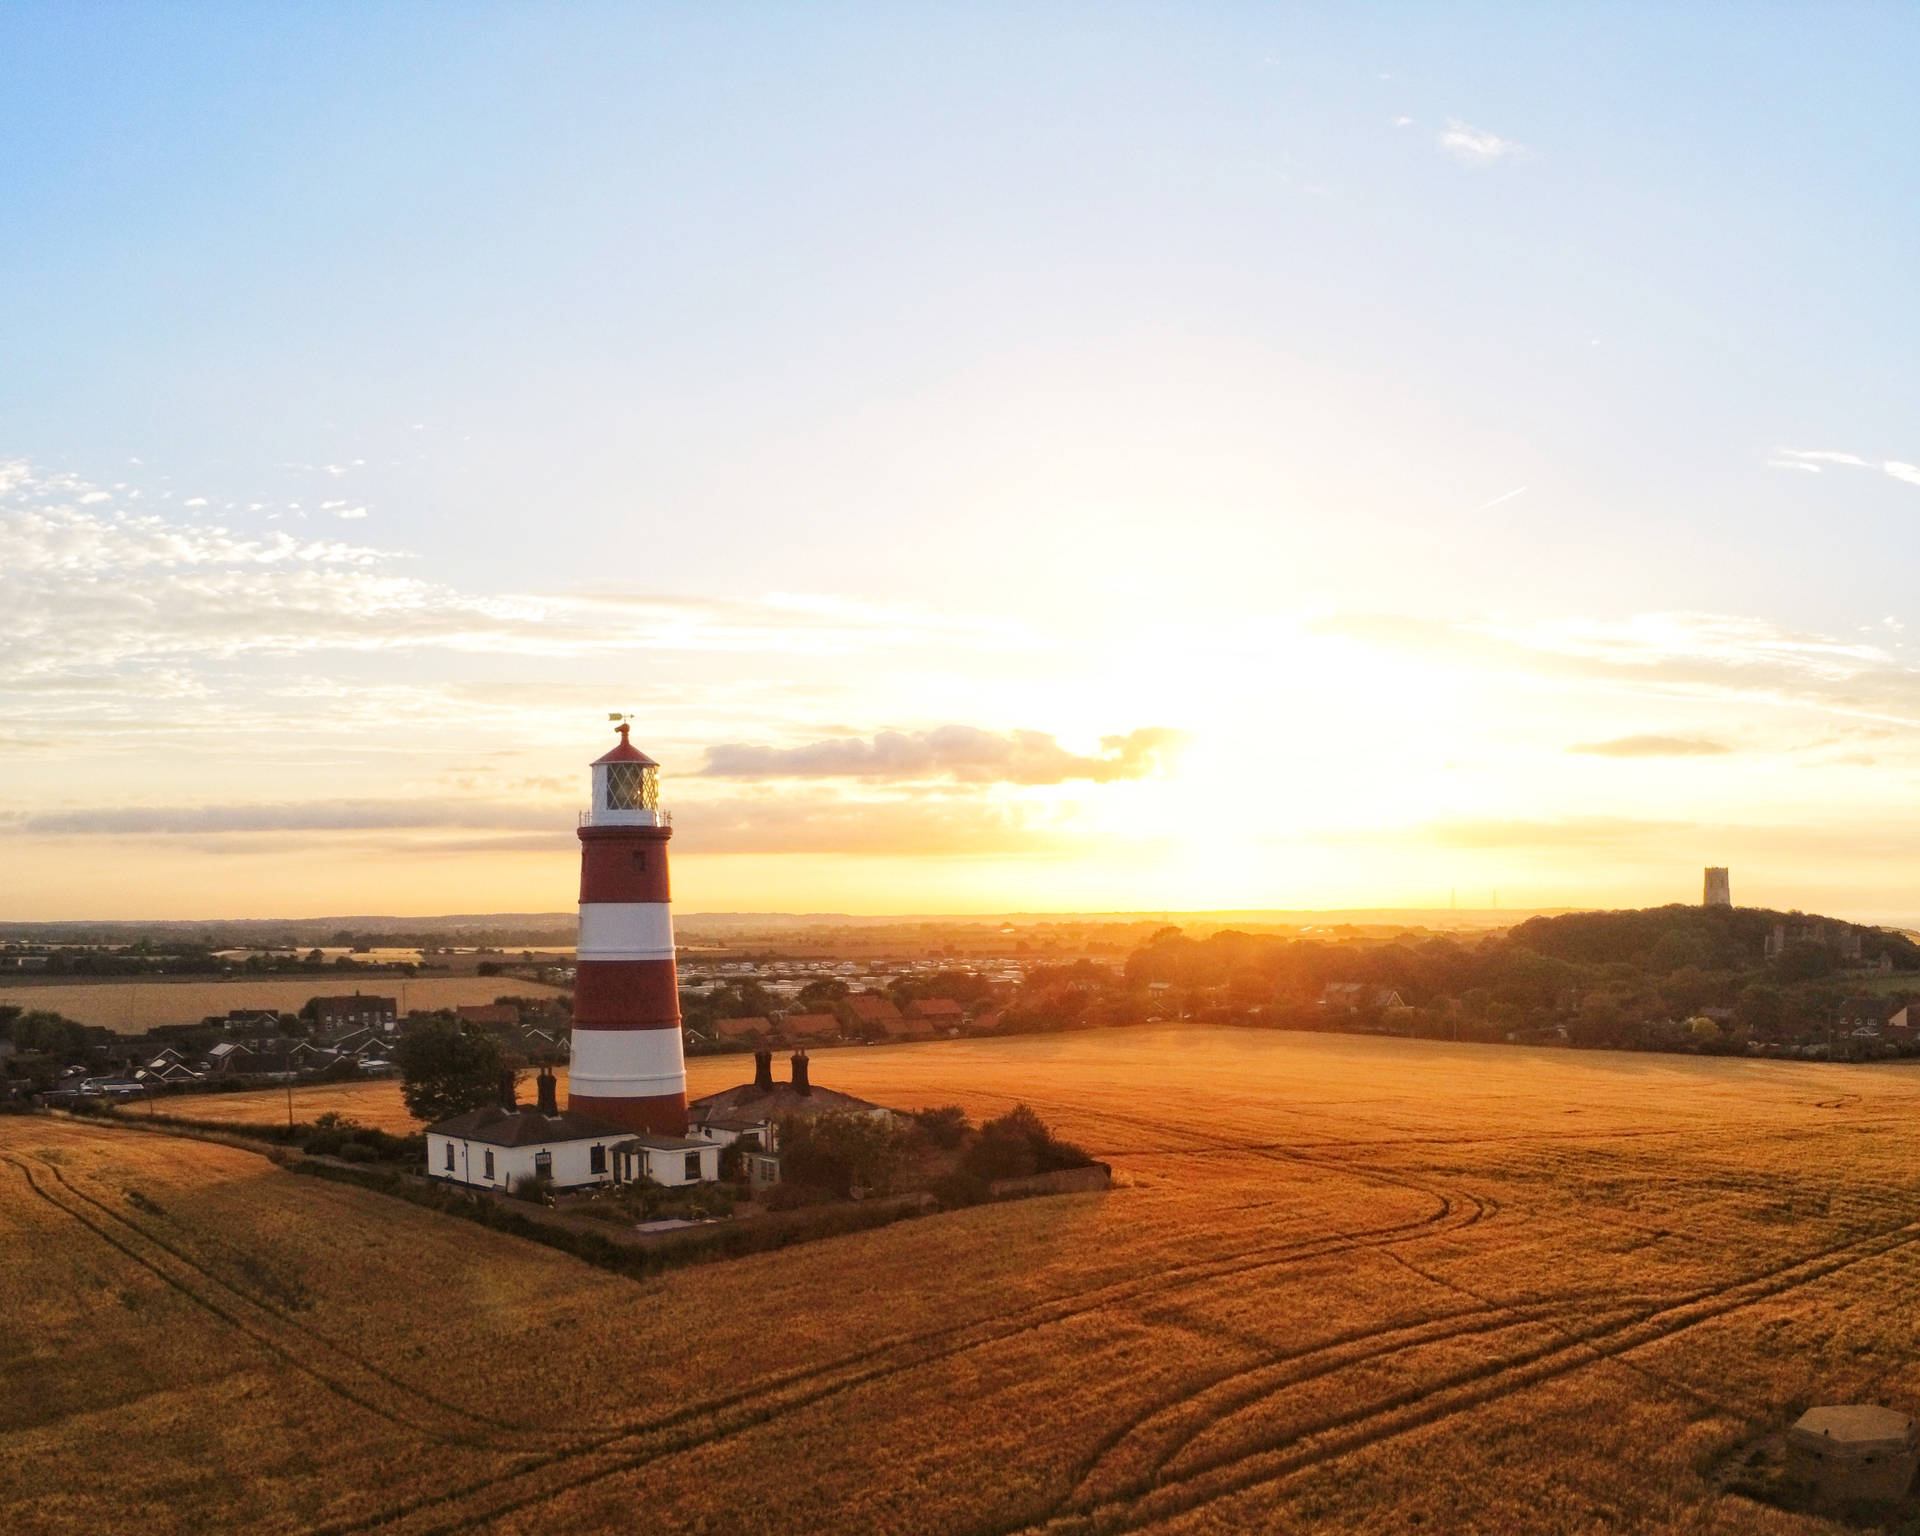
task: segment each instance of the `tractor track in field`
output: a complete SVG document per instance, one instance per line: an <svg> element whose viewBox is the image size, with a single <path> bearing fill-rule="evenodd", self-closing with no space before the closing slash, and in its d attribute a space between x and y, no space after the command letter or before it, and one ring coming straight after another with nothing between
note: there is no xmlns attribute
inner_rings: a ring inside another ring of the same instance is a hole
<svg viewBox="0 0 1920 1536"><path fill-rule="evenodd" d="M664 1415L622 1426L562 1451L540 1454L518 1467L358 1519L313 1527L310 1536L349 1536L398 1524L420 1514L516 1484L508 1501L418 1528L418 1536L441 1536L545 1502L560 1493L719 1441L865 1385L1155 1294L1329 1256L1400 1244L1464 1230L1498 1211L1493 1202L1457 1190L1450 1191L1381 1174L1377 1181L1423 1193L1435 1206L1421 1217L1357 1231L1294 1239L1212 1259L1194 1261L1037 1302L1000 1315L898 1338L817 1367L803 1368ZM940 1339L953 1341L930 1350L914 1348ZM907 1358L885 1358L909 1350Z"/></svg>
<svg viewBox="0 0 1920 1536"><path fill-rule="evenodd" d="M274 1316L284 1326L386 1384L394 1392L430 1410L520 1438L543 1433L540 1427L520 1424L469 1410L412 1384L373 1361L299 1319L286 1308L242 1289L138 1222L71 1182L56 1165L42 1164L42 1169L62 1190L97 1210L106 1220L139 1236L237 1299Z"/></svg>
<svg viewBox="0 0 1920 1536"><path fill-rule="evenodd" d="M1183 1432L1184 1420L1199 1419L1204 1427L1282 1391L1430 1344L1502 1332L1577 1309L1586 1298L1573 1297L1510 1305L1491 1304L1385 1329L1356 1331L1305 1350L1269 1356L1252 1364L1225 1371L1156 1402L1105 1435L1080 1462L1071 1488L1054 1512L1087 1509L1146 1493L1158 1484L1161 1471L1200 1431ZM1127 1478L1105 1496L1091 1493L1109 1462L1124 1457L1130 1444L1141 1450L1145 1469Z"/></svg>
<svg viewBox="0 0 1920 1536"><path fill-rule="evenodd" d="M52 1165L41 1165L62 1191L105 1212L99 1219L56 1196L30 1163L10 1154L0 1158L19 1172L32 1193L189 1302L201 1308L331 1394L412 1434L443 1444L484 1451L514 1453L515 1447L482 1437L504 1428L481 1423L477 1417L425 1396L242 1291L71 1187ZM318 1344L340 1357L322 1366L312 1357ZM225 1293L226 1299L216 1299L190 1275ZM380 1399L396 1395L404 1406ZM456 1426L434 1420L464 1420Z"/></svg>
<svg viewBox="0 0 1920 1536"><path fill-rule="evenodd" d="M1920 1221L1798 1258L1742 1282L1690 1295L1620 1321L1603 1323L1510 1358L1497 1360L1293 1432L1176 1465L1182 1453L1224 1418L1211 1420L1161 1453L1151 1487L1130 1485L1128 1492L1078 1511L1066 1510L1071 1493L1047 1517L976 1536L1111 1536L1144 1528L1225 1498L1282 1480L1595 1364L1614 1360L1740 1310L1779 1297L1851 1267L1920 1244ZM1292 1381L1236 1405L1226 1417L1248 1412ZM1665 1382L1672 1389L1700 1395L1685 1384Z"/></svg>
<svg viewBox="0 0 1920 1536"><path fill-rule="evenodd" d="M395 1525L417 1515L497 1490L512 1493L506 1501L418 1528L414 1536L441 1536L536 1505L564 1492L720 1441L860 1387L1153 1295L1314 1259L1459 1231L1482 1220L1488 1208L1474 1198L1437 1196L1437 1209L1415 1220L1352 1233L1297 1240L1220 1259L1199 1261L1043 1301L996 1316L894 1340L819 1367L803 1368L649 1421L626 1425L562 1451L542 1454L518 1467L366 1517L313 1527L308 1536L345 1536ZM883 1358L941 1337L953 1342L901 1358Z"/></svg>
<svg viewBox="0 0 1920 1536"><path fill-rule="evenodd" d="M504 1426L520 1438L518 1465L442 1493L430 1494L372 1516L315 1527L316 1536L341 1536L394 1524L408 1516L552 1470L575 1472L560 1485L517 1498L511 1504L434 1528L446 1532L551 1498L559 1492L728 1437L857 1387L1156 1293L1364 1249L1383 1247L1457 1231L1483 1220L1495 1207L1473 1196L1386 1176L1381 1182L1419 1190L1434 1201L1433 1209L1415 1218L1362 1229L1271 1243L1213 1259L1193 1261L1028 1304L1007 1313L887 1340L846 1357L753 1382L737 1391L623 1425L602 1435L545 1450L526 1450L524 1436L542 1433L529 1427ZM467 1434L439 1435L384 1408L367 1395L331 1378L271 1339L262 1338L229 1312L51 1195L15 1157L7 1156L39 1196L169 1285L355 1405L429 1438L483 1450L499 1450ZM151 1234L62 1181L63 1187L142 1240L163 1247ZM938 1339L955 1342L901 1359L884 1358ZM251 1307L268 1310L215 1275L206 1277ZM169 1249L168 1256L206 1276L203 1267ZM583 1466L611 1458L611 1465Z"/></svg>

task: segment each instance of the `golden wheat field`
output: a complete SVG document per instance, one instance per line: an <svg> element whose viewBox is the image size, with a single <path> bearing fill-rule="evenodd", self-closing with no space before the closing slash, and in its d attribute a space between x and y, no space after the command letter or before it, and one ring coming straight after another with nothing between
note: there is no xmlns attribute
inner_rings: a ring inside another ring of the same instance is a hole
<svg viewBox="0 0 1920 1536"><path fill-rule="evenodd" d="M287 980L66 982L0 986L0 1004L52 1010L81 1023L135 1033L160 1025L199 1023L205 1017L238 1009L268 1009L295 1013L313 996L363 993L396 998L402 1012L489 1003L500 995L559 996L559 989L513 978L449 977L418 979L399 977L332 977L321 975Z"/></svg>
<svg viewBox="0 0 1920 1536"><path fill-rule="evenodd" d="M1813 1401L1876 1399L1919 1408L1920 1072L1169 1028L818 1053L816 1080L902 1106L958 1101L978 1115L1024 1100L1117 1169L1113 1192L980 1207L636 1283L422 1208L288 1173L250 1151L52 1118L0 1120L1 1527L19 1532L305 1532L320 1536L615 1532L1083 1536L1107 1532L1787 1533L1838 1529L1718 1491L1725 1453ZM694 1062L695 1092L736 1079L740 1059Z"/></svg>

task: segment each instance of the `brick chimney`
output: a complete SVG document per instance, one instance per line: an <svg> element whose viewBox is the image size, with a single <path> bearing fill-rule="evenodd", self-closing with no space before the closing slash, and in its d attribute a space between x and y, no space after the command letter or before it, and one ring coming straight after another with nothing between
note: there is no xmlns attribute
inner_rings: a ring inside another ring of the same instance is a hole
<svg viewBox="0 0 1920 1536"><path fill-rule="evenodd" d="M502 1109L511 1112L517 1110L517 1091L516 1074L512 1068L502 1068L499 1084L499 1102Z"/></svg>
<svg viewBox="0 0 1920 1536"><path fill-rule="evenodd" d="M754 1087L757 1092L772 1093L776 1086L772 1073L773 1054L770 1048L762 1048L755 1051L755 1061L756 1065Z"/></svg>
<svg viewBox="0 0 1920 1536"><path fill-rule="evenodd" d="M804 1050L796 1050L791 1057L792 1087L795 1093L801 1095L810 1095L811 1089L809 1077L809 1058Z"/></svg>
<svg viewBox="0 0 1920 1536"><path fill-rule="evenodd" d="M541 1114L551 1118L558 1116L557 1097L557 1079L551 1068L543 1066L537 1078L538 1109Z"/></svg>

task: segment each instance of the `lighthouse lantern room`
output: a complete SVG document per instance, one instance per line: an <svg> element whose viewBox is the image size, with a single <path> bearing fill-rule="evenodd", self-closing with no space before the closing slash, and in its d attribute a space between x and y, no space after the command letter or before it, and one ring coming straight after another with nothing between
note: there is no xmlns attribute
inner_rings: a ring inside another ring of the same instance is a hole
<svg viewBox="0 0 1920 1536"><path fill-rule="evenodd" d="M578 828L582 856L569 1107L648 1135L683 1136L688 1122L667 858L672 818L658 806L658 764L630 743L628 724L618 724L619 743L592 765L592 801Z"/></svg>

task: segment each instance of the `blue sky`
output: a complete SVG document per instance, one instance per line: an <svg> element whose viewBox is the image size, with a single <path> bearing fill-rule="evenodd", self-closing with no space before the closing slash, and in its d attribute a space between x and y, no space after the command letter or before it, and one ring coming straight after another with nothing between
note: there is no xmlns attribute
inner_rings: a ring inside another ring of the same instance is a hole
<svg viewBox="0 0 1920 1536"><path fill-rule="evenodd" d="M14 913L336 909L377 866L396 904L426 911L478 886L496 906L565 905L569 848L540 844L609 708L633 706L687 799L683 861L699 905L902 908L1402 903L1481 883L1551 903L1689 891L1702 861L1754 870L1766 896L1904 913L1895 883L1861 884L1911 797L1920 696L1904 642L1920 500L1915 393L1920 17L1901 7L179 7L12 7L0 21L0 165L11 213L0 261L0 458L15 464L0 542L1 833L42 876L7 893ZM712 749L938 735L958 726L1002 745L905 774L738 778L712 773ZM106 809L157 816L150 877L112 890L75 873ZM1058 738L1066 762L1140 729L1181 741L1105 776L1036 784L1020 731ZM446 730L482 732L490 768L446 764ZM1675 753L1573 749L1636 740L1695 742Z"/></svg>

